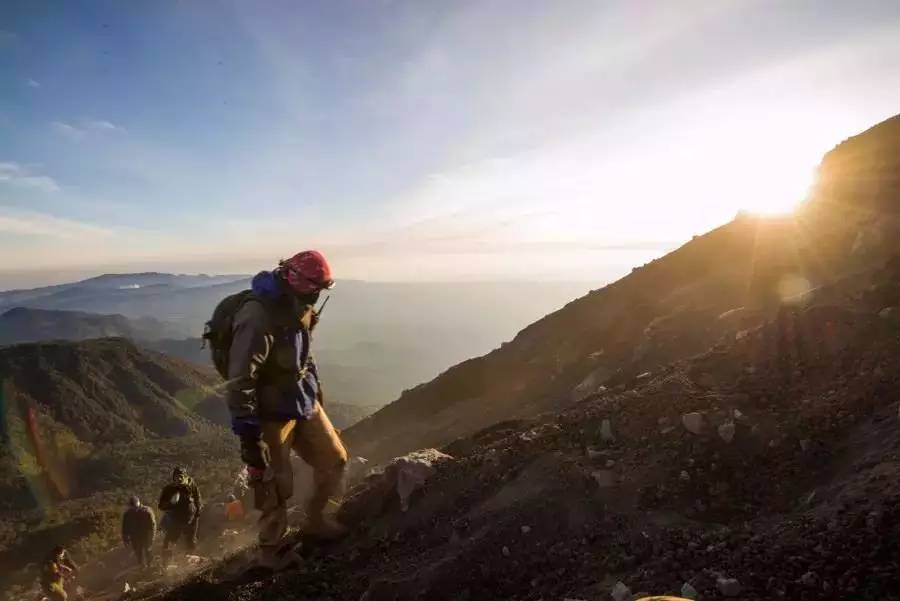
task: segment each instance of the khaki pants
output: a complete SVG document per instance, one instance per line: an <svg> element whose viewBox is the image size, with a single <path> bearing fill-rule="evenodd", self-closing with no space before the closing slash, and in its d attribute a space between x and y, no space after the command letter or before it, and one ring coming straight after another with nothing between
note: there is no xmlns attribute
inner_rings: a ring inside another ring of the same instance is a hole
<svg viewBox="0 0 900 601"><path fill-rule="evenodd" d="M262 548L278 548L287 530L287 501L293 493L293 473L290 456L292 450L313 468L315 489L307 507L308 518L314 520L319 519L330 498L339 496L342 492L344 472L348 457L347 452L323 408L319 406L314 416L307 420L293 420L281 422L262 422L263 438L271 452L271 478L254 485L255 506L262 512L259 523L259 541Z"/></svg>

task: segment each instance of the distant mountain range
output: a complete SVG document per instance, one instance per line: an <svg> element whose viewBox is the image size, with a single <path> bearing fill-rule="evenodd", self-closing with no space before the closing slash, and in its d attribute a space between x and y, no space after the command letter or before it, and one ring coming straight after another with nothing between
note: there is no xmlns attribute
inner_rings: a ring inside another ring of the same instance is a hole
<svg viewBox="0 0 900 601"><path fill-rule="evenodd" d="M552 311L587 289L584 283L558 282L404 283L377 283L339 280L317 331L316 350L329 392L335 401L360 405L380 405L395 399L401 392L435 376L447 366L494 349L528 323ZM5 311L0 329L0 344L55 339L76 339L114 335L140 340L140 344L208 366L209 358L197 339L216 304L225 296L249 287L248 275L202 276L141 273L106 275L74 283L27 290L0 292L0 313Z"/></svg>
<svg viewBox="0 0 900 601"><path fill-rule="evenodd" d="M184 328L173 324L149 317L130 319L120 315L102 315L84 312L37 309L17 307L0 314L0 346L5 345L52 340L83 340L92 338L115 337L123 337L138 340L155 340L185 336Z"/></svg>

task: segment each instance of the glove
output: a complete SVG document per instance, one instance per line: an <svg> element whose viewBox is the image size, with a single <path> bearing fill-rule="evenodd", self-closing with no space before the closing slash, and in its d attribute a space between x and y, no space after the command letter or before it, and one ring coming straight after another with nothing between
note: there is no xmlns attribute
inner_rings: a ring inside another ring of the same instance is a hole
<svg viewBox="0 0 900 601"><path fill-rule="evenodd" d="M242 460L248 467L260 470L264 470L271 464L271 456L269 447L261 437L241 436L241 456Z"/></svg>

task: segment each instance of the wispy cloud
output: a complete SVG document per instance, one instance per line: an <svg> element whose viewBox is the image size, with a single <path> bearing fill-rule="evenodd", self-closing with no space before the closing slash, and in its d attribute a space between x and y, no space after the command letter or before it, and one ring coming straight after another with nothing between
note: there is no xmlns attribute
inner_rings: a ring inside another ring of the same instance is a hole
<svg viewBox="0 0 900 601"><path fill-rule="evenodd" d="M112 230L90 224L58 217L43 213L15 209L7 207L0 207L0 232L23 235L34 235L65 239L80 239L86 236L96 237L101 236L106 237L112 235Z"/></svg>
<svg viewBox="0 0 900 601"><path fill-rule="evenodd" d="M29 78L26 83L28 87L34 88L38 88L42 85L39 82L34 79Z"/></svg>
<svg viewBox="0 0 900 601"><path fill-rule="evenodd" d="M124 127L115 124L107 120L89 120L84 122L84 125L87 129L95 131L124 132L126 131Z"/></svg>
<svg viewBox="0 0 900 601"><path fill-rule="evenodd" d="M48 176L35 174L28 168L16 162L0 162L0 183L4 183L31 188L46 192L58 192L60 187L55 180Z"/></svg>
<svg viewBox="0 0 900 601"><path fill-rule="evenodd" d="M65 137L75 140L83 138L86 133L85 130L74 126L68 123L59 121L53 121L50 125L56 132Z"/></svg>
<svg viewBox="0 0 900 601"><path fill-rule="evenodd" d="M79 140L92 133L122 133L127 132L125 128L110 121L97 119L87 119L80 121L77 125L63 121L53 121L50 125L57 133L67 138L74 140Z"/></svg>

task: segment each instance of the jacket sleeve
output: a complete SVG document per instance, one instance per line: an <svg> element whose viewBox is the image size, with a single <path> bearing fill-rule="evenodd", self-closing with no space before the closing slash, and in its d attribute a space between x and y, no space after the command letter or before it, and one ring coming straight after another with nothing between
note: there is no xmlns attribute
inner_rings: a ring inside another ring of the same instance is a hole
<svg viewBox="0 0 900 601"><path fill-rule="evenodd" d="M194 481L191 486L191 495L194 502L195 511L198 516L202 506L202 499L200 494L199 489Z"/></svg>
<svg viewBox="0 0 900 601"><path fill-rule="evenodd" d="M74 562L69 555L67 551L62 561L63 565L64 565L74 572L78 572L79 568L78 564Z"/></svg>
<svg viewBox="0 0 900 601"><path fill-rule="evenodd" d="M263 305L258 302L247 302L241 308L235 317L228 365L227 400L232 419L232 430L239 436L259 436L257 386L260 369L268 358L275 337L268 330L268 320Z"/></svg>

